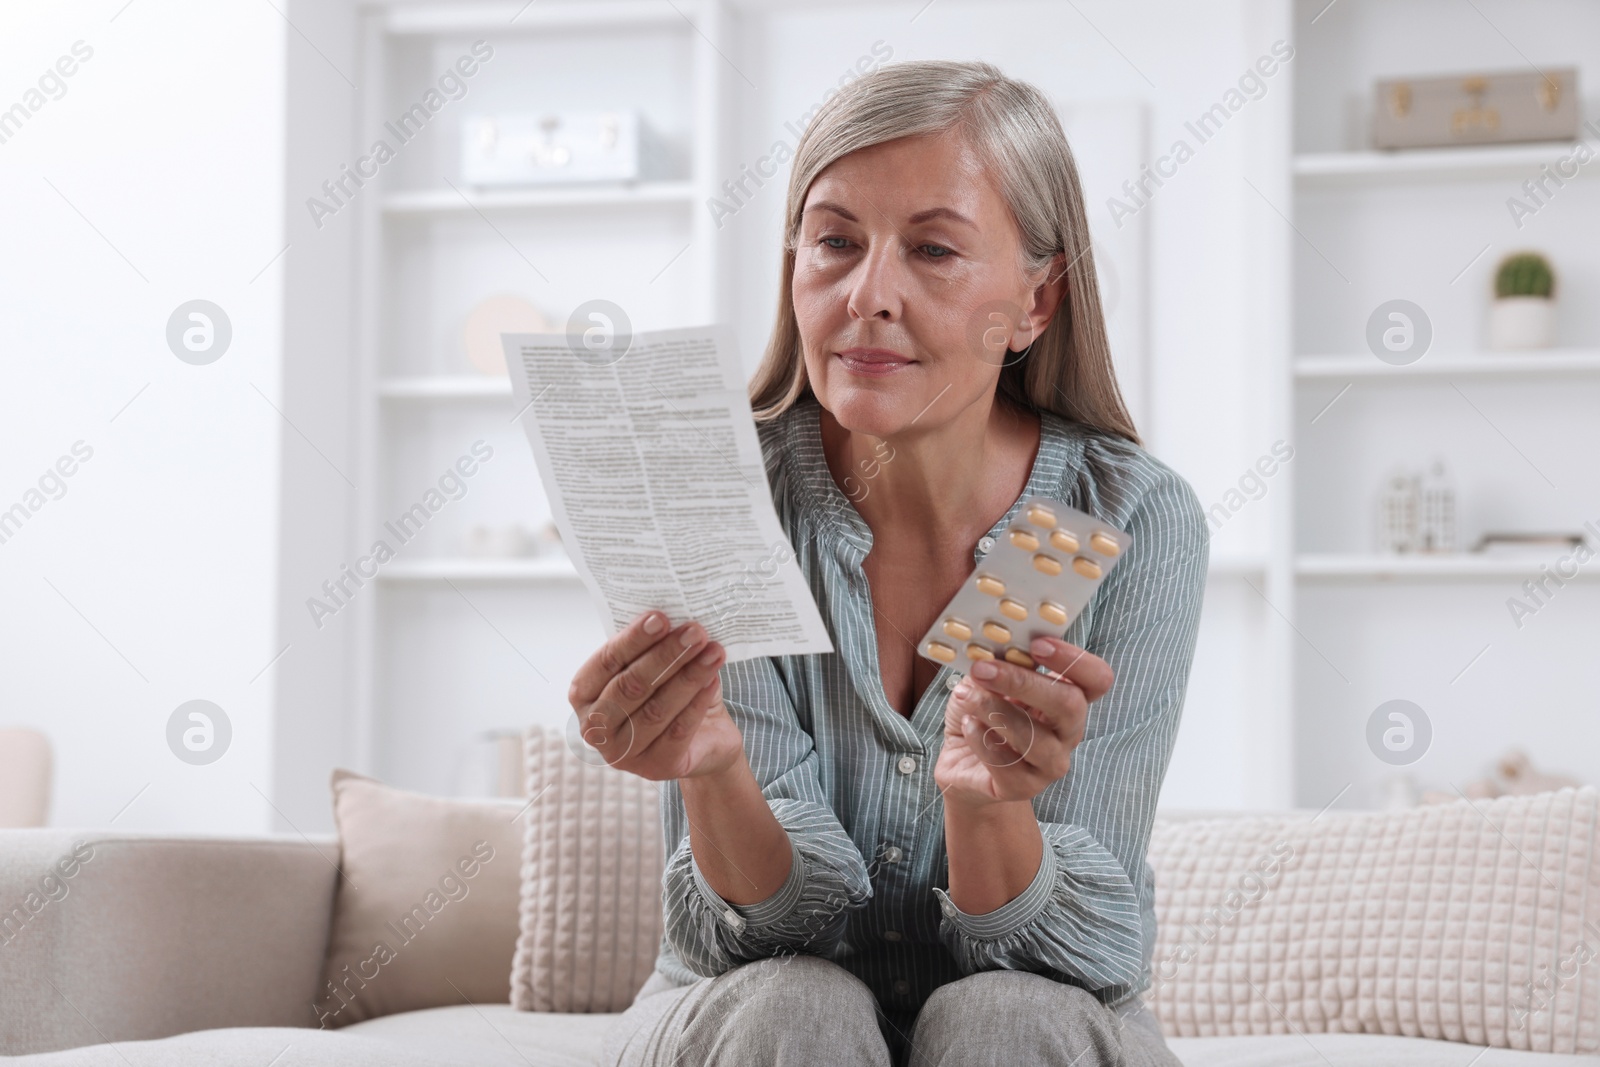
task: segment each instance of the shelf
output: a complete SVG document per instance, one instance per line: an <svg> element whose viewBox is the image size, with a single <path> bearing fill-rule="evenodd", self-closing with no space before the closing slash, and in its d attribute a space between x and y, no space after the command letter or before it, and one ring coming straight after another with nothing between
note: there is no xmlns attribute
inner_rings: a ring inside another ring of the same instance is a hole
<svg viewBox="0 0 1600 1067"><path fill-rule="evenodd" d="M1370 354L1299 357L1293 363L1295 379L1305 381L1363 379L1368 380L1460 377L1501 377L1600 374L1600 349L1549 349L1522 353L1472 353L1461 355L1426 355L1416 363L1400 366L1388 365Z"/></svg>
<svg viewBox="0 0 1600 1067"><path fill-rule="evenodd" d="M1333 186L1378 185L1421 180L1471 180L1533 175L1545 164L1552 165L1572 154L1579 142L1542 142L1526 144L1307 154L1294 156L1291 170L1300 186ZM1573 175L1557 172L1563 182L1580 175L1587 169L1581 165L1572 165Z"/></svg>
<svg viewBox="0 0 1600 1067"><path fill-rule="evenodd" d="M522 0L504 2L441 4L391 8L384 16L383 28L387 33L398 36L448 34L490 31L497 33L559 29L584 30L648 26L684 26L687 20L670 4L663 5L655 0L625 0L621 2L537 4Z"/></svg>
<svg viewBox="0 0 1600 1067"><path fill-rule="evenodd" d="M460 192L452 188L415 190L391 194L383 199L383 210L392 216L414 216L468 214L478 211L534 211L588 207L603 208L667 205L692 205L697 201L696 186L688 181L669 182L661 181L624 185L560 186L482 191L464 189Z"/></svg>
<svg viewBox="0 0 1600 1067"><path fill-rule="evenodd" d="M578 574L571 560L564 556L547 557L499 558L444 558L396 561L382 568L377 577L386 582L441 582L448 581L491 582L578 582Z"/></svg>
<svg viewBox="0 0 1600 1067"><path fill-rule="evenodd" d="M1530 553L1519 555L1486 556L1464 553L1433 556L1423 555L1399 556L1344 554L1301 555L1295 560L1296 575L1303 580L1326 582L1526 579L1539 576L1541 567L1566 554L1553 549L1548 553ZM1600 578L1600 568L1579 568L1576 579Z"/></svg>
<svg viewBox="0 0 1600 1067"><path fill-rule="evenodd" d="M378 387L379 396L386 399L401 400L464 400L509 398L512 394L511 384L508 378L494 378L483 376L460 375L456 376L444 376L392 378L381 381Z"/></svg>

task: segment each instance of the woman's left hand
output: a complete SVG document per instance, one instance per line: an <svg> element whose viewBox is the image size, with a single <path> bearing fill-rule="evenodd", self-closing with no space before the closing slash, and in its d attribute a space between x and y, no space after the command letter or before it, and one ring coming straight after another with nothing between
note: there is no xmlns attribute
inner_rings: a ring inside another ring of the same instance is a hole
<svg viewBox="0 0 1600 1067"><path fill-rule="evenodd" d="M1113 671L1104 660L1058 638L1034 638L1029 651L1048 674L1002 661L975 664L969 677L959 683L947 702L943 746L935 768L935 779L947 806L960 803L974 808L1002 802L1030 800L1070 771L1072 752L1083 738L1089 705L1106 694L1114 681Z"/></svg>

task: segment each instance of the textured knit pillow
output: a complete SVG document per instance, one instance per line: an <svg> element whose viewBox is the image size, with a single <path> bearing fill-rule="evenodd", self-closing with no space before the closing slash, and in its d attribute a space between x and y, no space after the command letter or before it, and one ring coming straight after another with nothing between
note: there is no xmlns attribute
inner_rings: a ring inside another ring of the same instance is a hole
<svg viewBox="0 0 1600 1067"><path fill-rule="evenodd" d="M1576 1053L1600 1052L1600 962L1589 962L1600 955L1600 792L1588 787L1471 803L1464 800L1406 811L1157 822L1150 845L1159 929L1148 1001L1171 1037L1327 1032L1415 1036L1524 1050Z"/></svg>
<svg viewBox="0 0 1600 1067"><path fill-rule="evenodd" d="M621 1012L653 972L663 931L661 886L664 863L658 784L575 755L561 730L535 725L524 738L530 807L524 818L519 933L512 968L512 1005L520 1010L564 1013Z"/></svg>
<svg viewBox="0 0 1600 1067"><path fill-rule="evenodd" d="M340 837L339 878L323 980L311 1007L317 1026L333 1027L395 1013L463 1002L507 1003L506 975L516 937L520 800L464 800L411 793L342 769L332 773L334 813Z"/></svg>

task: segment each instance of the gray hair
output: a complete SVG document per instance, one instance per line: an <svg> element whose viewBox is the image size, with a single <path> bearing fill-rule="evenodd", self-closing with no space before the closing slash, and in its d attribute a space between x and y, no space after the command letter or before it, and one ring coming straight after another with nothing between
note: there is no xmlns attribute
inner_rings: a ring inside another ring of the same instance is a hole
<svg viewBox="0 0 1600 1067"><path fill-rule="evenodd" d="M959 129L993 173L1022 234L1024 272L1046 270L1059 255L1064 262L1068 285L1061 307L1021 360L1007 360L996 390L1001 398L1025 410L1049 412L1139 444L1139 438L1116 382L1095 271L1083 195L1071 151L1054 108L1036 86L1006 77L990 63L920 60L888 64L844 87L822 105L796 146L786 199L782 270L776 322L765 353L750 386L751 405L759 422L776 418L811 392L792 297L795 257L805 197L814 179L831 163L852 152L908 136L945 134Z"/></svg>

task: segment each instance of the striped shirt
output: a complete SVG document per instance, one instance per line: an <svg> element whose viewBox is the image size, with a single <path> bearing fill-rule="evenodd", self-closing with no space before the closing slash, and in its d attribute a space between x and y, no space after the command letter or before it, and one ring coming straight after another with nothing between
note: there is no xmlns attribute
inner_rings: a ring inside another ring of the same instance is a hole
<svg viewBox="0 0 1600 1067"><path fill-rule="evenodd" d="M907 718L890 705L882 690L870 590L861 566L872 545L872 532L834 481L825 460L817 401L809 396L780 418L758 426L775 506L834 642L835 653L761 658L728 665L722 671L724 698L763 793L791 842L794 862L785 884L764 902L732 906L710 888L692 854L681 790L676 781L662 782L664 932L656 969L676 986L769 956L804 952L833 960L869 985L885 1012L914 1014L937 987L975 972L1002 969L1030 971L1084 987L1115 1008L1148 989L1155 936L1154 885L1146 855L1159 789L1172 752L1196 638L1208 553L1203 511L1187 482L1138 446L1043 412L1040 443L1024 493L974 550L975 564L1001 535L1026 497L1044 494L1131 533L1133 544L1064 637L1104 659L1116 673L1112 690L1093 705L1069 772L1032 800L1045 845L1038 874L1018 897L986 914L965 914L950 900L942 798L934 779L953 672L942 667Z"/></svg>

